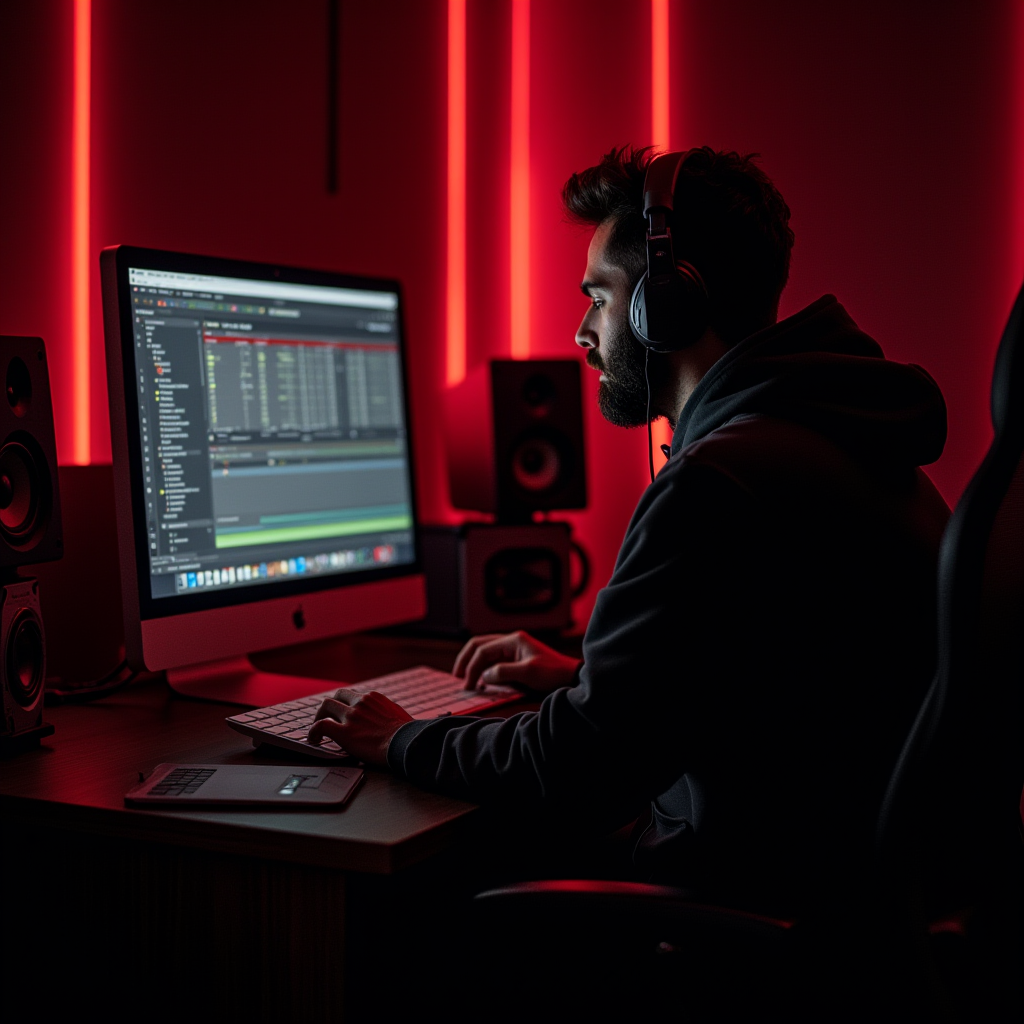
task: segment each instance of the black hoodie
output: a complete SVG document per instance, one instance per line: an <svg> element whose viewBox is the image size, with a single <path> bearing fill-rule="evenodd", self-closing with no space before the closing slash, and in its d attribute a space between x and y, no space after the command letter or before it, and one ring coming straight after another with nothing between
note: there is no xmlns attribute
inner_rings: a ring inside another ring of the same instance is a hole
<svg viewBox="0 0 1024 1024"><path fill-rule="evenodd" d="M650 820L637 845L636 861L647 877L710 887L729 897L772 905L804 903L865 856L882 790L930 677L934 660L935 568L948 508L919 467L938 458L945 440L945 405L935 382L920 368L890 362L831 295L743 341L713 365L692 395L676 428L671 457L638 503L608 585L599 593L585 637L578 685L549 694L539 709L503 720L457 718L411 723L399 729L388 750L389 765L417 784L471 800L538 805L577 819L615 826L643 799L653 801Z"/></svg>

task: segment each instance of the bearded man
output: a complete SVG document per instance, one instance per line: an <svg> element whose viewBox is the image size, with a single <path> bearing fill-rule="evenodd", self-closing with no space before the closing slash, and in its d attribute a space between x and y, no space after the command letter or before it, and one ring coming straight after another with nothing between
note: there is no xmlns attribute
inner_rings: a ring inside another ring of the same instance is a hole
<svg viewBox="0 0 1024 1024"><path fill-rule="evenodd" d="M562 196L570 217L593 228L582 288L590 303L575 338L599 376L598 402L608 421L629 429L665 416L675 429L668 460L639 500L608 584L600 591L584 638L582 663L559 654L524 633L473 638L458 656L454 670L471 688L485 682L512 683L544 697L538 709L502 720L454 717L415 722L386 697L343 690L325 703L310 738L330 736L352 753L427 787L473 801L533 807L615 827L649 803L634 832L637 875L689 885L749 905L802 910L840 872L864 857L882 792L934 669L935 560L949 510L921 468L940 456L946 433L945 405L937 386L922 368L891 362L830 294L779 323L776 319L793 243L789 210L775 186L751 158L705 148L653 158L650 150L616 150L567 181Z"/></svg>

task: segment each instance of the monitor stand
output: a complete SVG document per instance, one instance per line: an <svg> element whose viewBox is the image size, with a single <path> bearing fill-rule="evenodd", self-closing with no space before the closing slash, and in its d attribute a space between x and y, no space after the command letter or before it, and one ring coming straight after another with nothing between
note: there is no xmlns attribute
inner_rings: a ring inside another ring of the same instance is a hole
<svg viewBox="0 0 1024 1024"><path fill-rule="evenodd" d="M180 696L253 708L276 704L344 686L337 680L321 679L305 676L295 676L262 671L254 666L248 657L244 656L166 670L167 681L172 690Z"/></svg>

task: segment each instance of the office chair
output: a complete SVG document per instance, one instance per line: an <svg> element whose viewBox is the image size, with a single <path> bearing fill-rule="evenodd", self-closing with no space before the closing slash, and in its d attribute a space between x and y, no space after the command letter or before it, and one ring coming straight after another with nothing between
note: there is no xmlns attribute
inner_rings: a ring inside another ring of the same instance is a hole
<svg viewBox="0 0 1024 1024"><path fill-rule="evenodd" d="M1024 287L1017 297L997 353L990 398L995 438L958 504L943 536L938 565L938 653L936 673L900 754L878 813L873 860L860 879L835 879L836 901L822 920L787 919L700 900L700 894L649 884L579 880L525 882L479 893L475 901L487 931L501 933L525 952L518 995L497 1009L496 1019L513 1019L531 1007L540 1019L659 1019L703 1020L886 1019L954 1021L1024 1019L1022 921L1024 745L1022 738L1024 670Z"/></svg>

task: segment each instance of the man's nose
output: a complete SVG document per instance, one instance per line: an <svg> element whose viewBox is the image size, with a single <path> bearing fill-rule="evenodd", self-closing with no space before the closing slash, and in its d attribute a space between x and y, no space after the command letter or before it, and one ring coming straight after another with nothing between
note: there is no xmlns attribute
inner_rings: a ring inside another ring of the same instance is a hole
<svg viewBox="0 0 1024 1024"><path fill-rule="evenodd" d="M580 347L586 349L596 349L598 340L595 332L587 326L587 319L585 316L575 335L575 343Z"/></svg>

